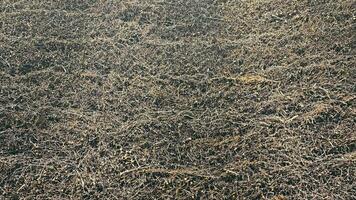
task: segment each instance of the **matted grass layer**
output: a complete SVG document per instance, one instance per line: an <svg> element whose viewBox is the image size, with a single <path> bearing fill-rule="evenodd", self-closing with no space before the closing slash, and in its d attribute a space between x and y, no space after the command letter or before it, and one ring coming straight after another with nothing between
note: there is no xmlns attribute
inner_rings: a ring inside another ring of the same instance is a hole
<svg viewBox="0 0 356 200"><path fill-rule="evenodd" d="M355 23L356 3L351 0L169 0L120 1L104 0L34 0L30 1L2 0L0 4L0 199L272 199L276 200L295 199L356 199L356 139L355 128L356 110Z"/></svg>

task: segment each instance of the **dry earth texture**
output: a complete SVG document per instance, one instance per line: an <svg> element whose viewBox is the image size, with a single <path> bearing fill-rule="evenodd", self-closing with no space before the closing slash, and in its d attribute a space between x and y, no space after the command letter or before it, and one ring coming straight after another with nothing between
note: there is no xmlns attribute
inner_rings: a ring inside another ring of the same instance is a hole
<svg viewBox="0 0 356 200"><path fill-rule="evenodd" d="M125 0L28 0L0 0L0 199L271 199L276 200L299 199L356 199L356 139L355 128L356 108L356 69L355 64L356 2L351 0Z"/></svg>

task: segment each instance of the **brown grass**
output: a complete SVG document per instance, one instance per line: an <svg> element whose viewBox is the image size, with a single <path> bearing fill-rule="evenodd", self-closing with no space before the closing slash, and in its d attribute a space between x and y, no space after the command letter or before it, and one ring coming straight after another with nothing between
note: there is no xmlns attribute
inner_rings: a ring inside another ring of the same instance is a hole
<svg viewBox="0 0 356 200"><path fill-rule="evenodd" d="M279 199L355 199L355 120L356 116L355 99L355 2L350 0L175 0L112 1L106 0L76 1L71 0L39 1L1 0L0 5L0 199Z"/></svg>

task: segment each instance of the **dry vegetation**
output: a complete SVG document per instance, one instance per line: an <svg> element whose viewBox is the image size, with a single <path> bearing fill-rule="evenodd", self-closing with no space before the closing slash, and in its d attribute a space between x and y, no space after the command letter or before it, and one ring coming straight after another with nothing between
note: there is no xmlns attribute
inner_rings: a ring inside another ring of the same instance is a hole
<svg viewBox="0 0 356 200"><path fill-rule="evenodd" d="M296 199L356 199L356 141L355 128L356 110L355 23L356 3L351 0L138 0L30 0L0 0L0 199L271 199L275 200Z"/></svg>

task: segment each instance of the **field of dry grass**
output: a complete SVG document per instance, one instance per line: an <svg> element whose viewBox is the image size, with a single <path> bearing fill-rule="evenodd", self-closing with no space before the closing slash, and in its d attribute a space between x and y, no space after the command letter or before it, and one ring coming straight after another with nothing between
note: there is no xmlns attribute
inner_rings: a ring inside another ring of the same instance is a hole
<svg viewBox="0 0 356 200"><path fill-rule="evenodd" d="M1 0L0 5L0 199L271 199L276 200L299 199L356 199L356 103L356 65L355 61L356 5L352 0L123 0L30 0Z"/></svg>

